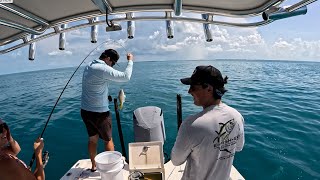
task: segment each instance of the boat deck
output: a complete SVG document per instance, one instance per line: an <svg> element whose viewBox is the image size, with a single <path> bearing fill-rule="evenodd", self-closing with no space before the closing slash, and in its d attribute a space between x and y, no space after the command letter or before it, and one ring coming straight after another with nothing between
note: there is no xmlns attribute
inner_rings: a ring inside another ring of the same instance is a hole
<svg viewBox="0 0 320 180"><path fill-rule="evenodd" d="M80 180L78 179L85 180L99 180L101 179L99 171L93 172L90 171L91 166L91 162L90 159L83 159L78 161L71 167L71 169L59 180ZM174 166L170 160L169 162L168 162L164 165L165 169L165 180L177 180L181 179L184 170L185 164L184 164L180 166ZM234 166L233 165L231 171L230 176L230 180L244 180L244 177L238 172ZM128 180L129 172L129 165L125 163L123 175L124 179L124 180Z"/></svg>

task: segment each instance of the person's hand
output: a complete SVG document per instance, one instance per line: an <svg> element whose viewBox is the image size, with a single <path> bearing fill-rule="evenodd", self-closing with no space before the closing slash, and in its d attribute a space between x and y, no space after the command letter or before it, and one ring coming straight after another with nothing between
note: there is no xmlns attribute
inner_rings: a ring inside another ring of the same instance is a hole
<svg viewBox="0 0 320 180"><path fill-rule="evenodd" d="M108 96L108 101L111 102L112 100L112 98L109 94Z"/></svg>
<svg viewBox="0 0 320 180"><path fill-rule="evenodd" d="M44 145L43 138L41 138L39 137L34 143L34 148L35 154L43 153L42 152L42 151L44 147Z"/></svg>
<svg viewBox="0 0 320 180"><path fill-rule="evenodd" d="M129 53L127 55L127 59L128 61L133 60L133 54Z"/></svg>
<svg viewBox="0 0 320 180"><path fill-rule="evenodd" d="M6 132L6 135L7 139L9 142L13 139L11 135L10 130L7 124L5 124L4 128L4 132Z"/></svg>

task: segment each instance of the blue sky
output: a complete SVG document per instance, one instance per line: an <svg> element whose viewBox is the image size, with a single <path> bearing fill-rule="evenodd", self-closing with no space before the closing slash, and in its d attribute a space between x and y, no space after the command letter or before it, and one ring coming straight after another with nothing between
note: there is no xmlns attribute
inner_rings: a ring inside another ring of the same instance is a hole
<svg viewBox="0 0 320 180"><path fill-rule="evenodd" d="M68 32L66 36L67 38L66 51L58 51L58 35L47 39L37 43L36 59L33 61L28 61L28 46L0 56L0 74L6 74L29 71L67 67L77 66L89 52L102 42L107 41L107 43L98 48L86 62L96 58L104 48L112 48L118 50L122 57L119 61L125 61L124 56L127 50L131 52L135 55L135 61L174 60L190 60L213 59L248 59L255 60L259 59L276 60L305 61L316 61L320 62L320 25L319 21L320 13L320 3L316 2L308 6L308 13L304 15L276 21L268 25L256 28L239 28L211 25L211 29L213 41L209 43L205 41L202 24L182 22L174 22L174 27L175 35L173 39L166 39L165 22L136 22L136 29L135 38L131 40L126 39L126 23L122 23L123 30L119 32L105 32L105 26L99 26L99 35L97 44L90 43L90 30L89 28ZM237 19L238 22L251 22L253 19ZM187 16L196 16L191 14Z"/></svg>

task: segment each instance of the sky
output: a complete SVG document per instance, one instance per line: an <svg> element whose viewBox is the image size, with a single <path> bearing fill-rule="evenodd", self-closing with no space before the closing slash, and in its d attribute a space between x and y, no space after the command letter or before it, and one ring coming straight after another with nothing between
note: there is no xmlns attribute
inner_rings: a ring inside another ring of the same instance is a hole
<svg viewBox="0 0 320 180"><path fill-rule="evenodd" d="M98 57L103 50L111 48L117 50L121 56L120 61L126 61L125 56L126 52L130 52L134 54L134 61L154 61L177 60L203 60L226 59L269 60L300 61L313 61L320 62L320 25L319 21L320 13L320 3L316 2L308 6L308 11L306 15L297 16L276 21L268 25L254 28L243 28L211 25L212 42L206 42L203 30L202 24L198 23L182 22L174 22L174 38L170 39L166 38L165 21L139 21L135 23L135 35L133 39L127 39L126 22L121 23L122 27L122 31L112 32L105 32L105 25L99 25L98 43L94 44L90 42L90 28L79 29L71 32L66 33L67 44L64 51L58 50L59 40L59 35L46 39L36 43L36 56L34 61L29 61L28 57L29 45L8 53L0 55L0 75L30 71L49 69L78 66L87 55L100 44L103 43L89 57L86 62ZM229 18L218 17L213 20L224 20L236 22L252 22L258 20L262 18L233 19ZM182 14L182 16L193 17L197 17L200 15L192 14ZM290 4L295 3L295 1L289 1ZM1 51L5 47L0 47Z"/></svg>

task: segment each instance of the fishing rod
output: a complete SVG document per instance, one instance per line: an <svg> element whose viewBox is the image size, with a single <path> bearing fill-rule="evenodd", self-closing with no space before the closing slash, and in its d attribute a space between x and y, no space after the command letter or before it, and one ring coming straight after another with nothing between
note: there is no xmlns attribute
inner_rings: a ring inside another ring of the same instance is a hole
<svg viewBox="0 0 320 180"><path fill-rule="evenodd" d="M122 130L121 124L120 115L118 107L117 98L114 98L114 104L116 116L118 130L120 141L122 152L124 154L125 160L128 164L129 163L129 159L128 159L124 143L124 140Z"/></svg>
<svg viewBox="0 0 320 180"><path fill-rule="evenodd" d="M42 138L45 131L52 115L61 97L71 80L75 74L81 66L85 61L91 54L93 52L99 47L104 44L110 41L111 40L107 40L101 43L88 53L88 54L82 61L75 70L64 87L51 111L44 127L41 133L40 138ZM31 169L35 159L35 153L33 153L32 158L29 164L29 168ZM125 51L127 52L126 48L121 44L120 43L113 40L116 44L117 43L124 48Z"/></svg>

